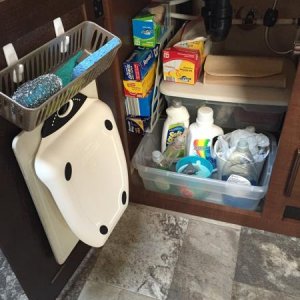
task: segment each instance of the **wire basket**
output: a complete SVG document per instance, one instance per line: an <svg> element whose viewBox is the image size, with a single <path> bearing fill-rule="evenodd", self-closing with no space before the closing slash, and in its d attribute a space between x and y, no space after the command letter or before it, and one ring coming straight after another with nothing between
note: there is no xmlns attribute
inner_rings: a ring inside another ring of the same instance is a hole
<svg viewBox="0 0 300 300"><path fill-rule="evenodd" d="M22 84L41 75L54 72L80 50L89 53L95 52L116 37L111 33L94 23L93 22L85 21L56 38L50 41L22 58L14 65L8 67L0 72L0 115L17 126L27 131L33 130L42 122L55 112L72 97L107 69L111 64L121 44L120 40L94 64L78 77L72 81L36 108L28 108L21 105L11 98L16 89ZM21 63L24 67L23 81L14 83L14 72L16 72ZM63 53L60 51L62 43L66 40L66 37L70 37L67 52Z"/></svg>

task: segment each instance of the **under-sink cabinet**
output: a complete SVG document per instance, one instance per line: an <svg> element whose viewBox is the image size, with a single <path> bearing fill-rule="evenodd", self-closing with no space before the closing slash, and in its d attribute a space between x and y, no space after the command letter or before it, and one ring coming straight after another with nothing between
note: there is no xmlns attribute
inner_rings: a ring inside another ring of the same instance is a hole
<svg viewBox="0 0 300 300"><path fill-rule="evenodd" d="M121 138L126 157L129 175L129 201L227 222L293 236L300 238L300 68L297 70L290 99L278 139L278 149L269 184L262 209L257 211L250 211L212 203L146 190L137 171L132 168L131 161L142 137L127 132L122 77L122 63L133 52L131 20L150 0L105 0L101 1L71 0L50 1L16 0L14 1L0 1L0 35L1 47L12 41L19 56L22 57L50 40L55 36L52 23L55 18L61 17L66 31L85 20L94 21L121 39L123 45L118 52L111 67L97 79L98 93L102 100L109 105L114 115ZM55 299L91 248L80 241L65 263L61 266L56 262L25 182L11 147L12 140L20 132L19 128L0 117L0 178L2 183L0 189L0 229L0 242L1 248L26 293L30 299L41 299L46 300ZM6 68L6 64L3 53L0 53L0 69ZM281 1L281 5L285 5L285 1Z"/></svg>

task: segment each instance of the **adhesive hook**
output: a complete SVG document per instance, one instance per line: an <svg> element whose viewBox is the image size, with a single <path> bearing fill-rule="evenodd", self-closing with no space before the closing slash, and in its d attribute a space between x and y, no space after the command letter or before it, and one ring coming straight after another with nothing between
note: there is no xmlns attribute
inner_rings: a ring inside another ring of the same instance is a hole
<svg viewBox="0 0 300 300"><path fill-rule="evenodd" d="M65 33L64 27L62 21L60 17L57 18L53 20L53 21L56 37L57 37ZM60 46L60 52L62 53L66 53L68 50L69 45L70 41L70 37L69 36L65 36L65 38L61 41Z"/></svg>
<svg viewBox="0 0 300 300"><path fill-rule="evenodd" d="M18 56L17 56L16 52L12 43L6 44L3 48L4 55L8 66L11 66L16 64L16 66L13 72L13 81L16 83L18 83L22 81L23 80L24 66L23 64L17 64L18 60Z"/></svg>

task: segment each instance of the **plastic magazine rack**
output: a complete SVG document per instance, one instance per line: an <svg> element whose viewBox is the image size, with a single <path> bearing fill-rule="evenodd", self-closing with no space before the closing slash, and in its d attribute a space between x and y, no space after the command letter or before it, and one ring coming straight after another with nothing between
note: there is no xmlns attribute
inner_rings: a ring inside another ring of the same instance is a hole
<svg viewBox="0 0 300 300"><path fill-rule="evenodd" d="M28 131L32 130L54 113L73 96L107 69L111 64L115 56L118 49L121 45L121 41L117 37L93 22L85 21L66 32L62 31L60 35L12 64L0 72L0 115L17 126ZM28 108L21 105L11 98L16 89L22 84L44 74L53 73L61 66L80 50L91 55L102 47L103 49L99 59L80 75L36 108Z"/></svg>

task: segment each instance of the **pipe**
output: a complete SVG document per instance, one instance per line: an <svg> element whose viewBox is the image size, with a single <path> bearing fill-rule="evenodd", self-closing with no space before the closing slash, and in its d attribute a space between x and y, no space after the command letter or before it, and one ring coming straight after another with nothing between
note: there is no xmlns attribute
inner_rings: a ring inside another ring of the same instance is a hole
<svg viewBox="0 0 300 300"><path fill-rule="evenodd" d="M253 19L253 22L249 24L245 24L245 19L232 19L232 24L235 25L263 25L263 19ZM296 18L289 18L284 19L278 19L276 23L276 25L297 25L298 23L298 19Z"/></svg>

